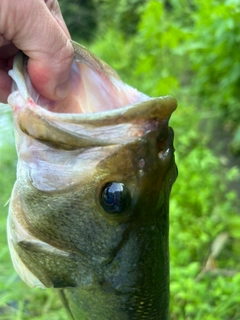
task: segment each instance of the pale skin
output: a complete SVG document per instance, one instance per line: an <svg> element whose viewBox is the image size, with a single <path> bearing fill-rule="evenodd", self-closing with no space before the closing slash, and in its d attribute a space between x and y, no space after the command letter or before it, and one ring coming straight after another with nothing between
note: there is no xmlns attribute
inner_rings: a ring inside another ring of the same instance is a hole
<svg viewBox="0 0 240 320"><path fill-rule="evenodd" d="M53 0L0 0L0 101L6 103L9 94L11 89L11 79L7 72L11 69L13 58L20 49L29 57L28 67L28 71L33 85L40 94L51 100L60 100L66 97L69 91L69 77L70 69L73 59L73 49L70 40L70 35L64 21L57 1Z"/></svg>

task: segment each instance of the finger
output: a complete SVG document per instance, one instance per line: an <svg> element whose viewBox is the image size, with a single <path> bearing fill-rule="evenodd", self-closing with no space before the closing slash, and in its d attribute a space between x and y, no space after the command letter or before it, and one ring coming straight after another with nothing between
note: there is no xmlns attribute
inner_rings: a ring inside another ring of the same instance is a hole
<svg viewBox="0 0 240 320"><path fill-rule="evenodd" d="M0 30L6 40L12 40L16 47L23 51L29 58L28 68L30 77L34 86L39 93L47 98L55 100L64 98L68 93L70 67L73 59L73 49L69 39L69 34L61 27L65 25L64 22L59 23L62 19L57 8L56 1L48 2L48 7L44 0L24 0L20 1L8 0L9 9L8 7L9 14L3 16L0 9ZM5 19L5 23L2 27L1 18ZM4 33L2 30L4 27ZM56 16L58 17L56 21Z"/></svg>
<svg viewBox="0 0 240 320"><path fill-rule="evenodd" d="M11 42L7 40L3 37L4 36L0 34L0 47L4 46L10 43Z"/></svg>
<svg viewBox="0 0 240 320"><path fill-rule="evenodd" d="M68 38L70 38L70 35L64 20L61 12L60 7L58 2L54 0L45 0L45 2L48 8L51 13L62 29L65 33Z"/></svg>

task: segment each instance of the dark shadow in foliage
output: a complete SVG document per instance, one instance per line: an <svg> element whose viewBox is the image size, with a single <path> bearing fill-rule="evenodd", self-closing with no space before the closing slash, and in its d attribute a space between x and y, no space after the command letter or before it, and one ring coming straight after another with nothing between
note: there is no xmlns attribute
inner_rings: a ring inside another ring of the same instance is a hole
<svg viewBox="0 0 240 320"><path fill-rule="evenodd" d="M121 0L117 2L110 0L93 0L96 6L98 13L97 18L99 31L104 33L104 30L111 28L115 29L119 31L127 38L133 35L137 32L138 24L140 20L141 10L146 2L145 0Z"/></svg>
<svg viewBox="0 0 240 320"><path fill-rule="evenodd" d="M59 0L59 2L64 19L70 32L71 36L79 41L83 40L84 41L90 41L94 36L96 32L97 24L97 14L95 2L92 0L70 0L72 1L64 0Z"/></svg>

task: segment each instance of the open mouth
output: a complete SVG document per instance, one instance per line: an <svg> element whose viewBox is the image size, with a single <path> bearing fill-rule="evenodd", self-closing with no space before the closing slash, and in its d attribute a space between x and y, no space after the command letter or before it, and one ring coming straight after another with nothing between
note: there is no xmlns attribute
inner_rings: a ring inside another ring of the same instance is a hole
<svg viewBox="0 0 240 320"><path fill-rule="evenodd" d="M9 73L13 80L13 91L8 100L14 111L14 117L21 131L38 140L53 145L57 145L64 149L73 149L85 146L98 146L122 143L123 138L128 141L144 134L148 131L151 124L157 122L167 124L172 112L176 109L176 100L169 96L152 98L140 92L121 81L114 70L82 46L73 42L75 53L75 60L72 66L70 81L70 92L66 99L57 102L48 100L40 95L32 85L27 70L27 58L20 51L15 58L13 68Z"/></svg>
<svg viewBox="0 0 240 320"><path fill-rule="evenodd" d="M75 51L75 60L72 66L70 76L70 91L68 96L64 99L58 102L48 100L38 94L32 85L27 72L27 58L20 52L15 59L13 69L10 73L15 83L13 91L18 90L23 98L27 100L30 96L36 104L51 112L62 113L90 113L110 110L127 106L149 100L149 97L121 81L118 75L113 69L82 46L73 42L73 46Z"/></svg>

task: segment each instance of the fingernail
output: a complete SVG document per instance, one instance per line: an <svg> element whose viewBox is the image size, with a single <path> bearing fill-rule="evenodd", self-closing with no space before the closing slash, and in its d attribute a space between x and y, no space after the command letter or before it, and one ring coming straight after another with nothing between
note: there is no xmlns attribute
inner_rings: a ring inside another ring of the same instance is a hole
<svg viewBox="0 0 240 320"><path fill-rule="evenodd" d="M59 84L56 88L55 92L56 96L60 99L62 99L66 98L69 92L69 80L65 80L65 81Z"/></svg>

